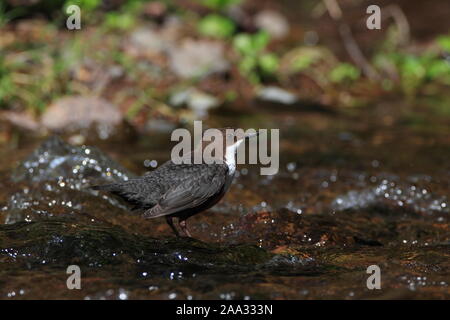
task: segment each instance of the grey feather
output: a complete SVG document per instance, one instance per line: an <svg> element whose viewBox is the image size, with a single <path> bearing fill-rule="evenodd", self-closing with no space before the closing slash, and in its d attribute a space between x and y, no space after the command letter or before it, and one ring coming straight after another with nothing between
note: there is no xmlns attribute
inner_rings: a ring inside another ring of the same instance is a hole
<svg viewBox="0 0 450 320"><path fill-rule="evenodd" d="M149 218L169 215L201 205L208 201L210 197L223 193L224 182L227 180L228 168L227 164L178 164L168 161L155 170L147 173L142 177L119 183L92 187L94 189L107 191L118 196L138 208L147 210L144 215Z"/></svg>

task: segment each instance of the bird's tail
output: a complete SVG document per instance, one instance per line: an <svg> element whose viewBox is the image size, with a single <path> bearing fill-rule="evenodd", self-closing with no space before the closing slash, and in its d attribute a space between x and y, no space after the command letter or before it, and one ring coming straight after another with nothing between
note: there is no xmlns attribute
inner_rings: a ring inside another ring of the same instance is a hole
<svg viewBox="0 0 450 320"><path fill-rule="evenodd" d="M97 185L91 186L88 188L94 190L109 191L115 191L117 188L117 184L107 184L105 185Z"/></svg>

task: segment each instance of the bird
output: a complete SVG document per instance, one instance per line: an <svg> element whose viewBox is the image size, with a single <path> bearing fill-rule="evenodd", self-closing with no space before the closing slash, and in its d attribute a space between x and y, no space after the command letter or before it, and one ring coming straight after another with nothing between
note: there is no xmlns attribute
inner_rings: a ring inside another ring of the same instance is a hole
<svg viewBox="0 0 450 320"><path fill-rule="evenodd" d="M140 177L117 183L92 186L92 189L105 191L121 198L127 203L134 206L131 210L144 210L143 217L150 218L165 217L167 223L177 237L192 237L187 225L187 219L192 216L210 208L220 201L231 186L236 170L236 156L238 148L244 141L258 135L254 130L248 133L230 128L217 129L222 136L223 146L223 152L216 157L212 156L209 160L216 161L203 161L198 164L192 163L179 163L169 160L154 170L146 173ZM202 140L195 149L184 156L193 159L195 152L202 151L212 142ZM176 221L181 233L175 226Z"/></svg>

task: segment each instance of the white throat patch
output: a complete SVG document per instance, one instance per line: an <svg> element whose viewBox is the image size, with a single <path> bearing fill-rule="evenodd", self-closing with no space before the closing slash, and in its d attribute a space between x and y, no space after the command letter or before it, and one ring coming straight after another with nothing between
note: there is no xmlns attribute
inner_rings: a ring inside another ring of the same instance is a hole
<svg viewBox="0 0 450 320"><path fill-rule="evenodd" d="M239 140L234 144L227 147L226 150L225 161L228 166L229 170L229 175L233 175L235 171L236 167L236 151L239 146L243 141L244 140Z"/></svg>

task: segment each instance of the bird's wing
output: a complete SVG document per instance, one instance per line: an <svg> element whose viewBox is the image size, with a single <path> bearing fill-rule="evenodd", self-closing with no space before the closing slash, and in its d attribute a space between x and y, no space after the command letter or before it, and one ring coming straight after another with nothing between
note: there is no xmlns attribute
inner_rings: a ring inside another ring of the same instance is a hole
<svg viewBox="0 0 450 320"><path fill-rule="evenodd" d="M201 205L211 197L221 192L223 187L224 182L228 173L228 167L225 165L215 165L212 167L206 164L198 164L200 165L195 165L199 173L194 175L190 175L168 190L162 197L155 206L145 212L144 217L151 218L167 215Z"/></svg>
<svg viewBox="0 0 450 320"><path fill-rule="evenodd" d="M101 190L109 192L123 199L127 202L136 206L136 208L140 208L145 207L149 208L155 205L164 193L165 192L164 188L156 183L151 184L147 181L141 178L139 178L119 183L115 183L106 185L92 186L91 189L97 190Z"/></svg>

